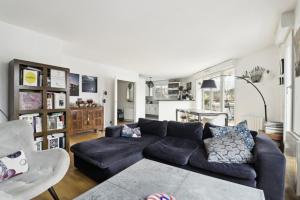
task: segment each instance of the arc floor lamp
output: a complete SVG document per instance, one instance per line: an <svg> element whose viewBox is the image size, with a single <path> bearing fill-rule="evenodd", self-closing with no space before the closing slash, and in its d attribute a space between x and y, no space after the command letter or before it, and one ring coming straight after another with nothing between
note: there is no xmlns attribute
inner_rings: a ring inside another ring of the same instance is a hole
<svg viewBox="0 0 300 200"><path fill-rule="evenodd" d="M264 106L265 122L267 122L267 107L265 99L262 93L261 92L254 83L247 79L247 77L241 76L224 75L220 75L213 78L222 77L235 77L236 79L240 79L245 81L254 87L261 97L263 101ZM201 89L210 89L217 88L216 85L216 84L212 77L211 79L205 80L202 82Z"/></svg>

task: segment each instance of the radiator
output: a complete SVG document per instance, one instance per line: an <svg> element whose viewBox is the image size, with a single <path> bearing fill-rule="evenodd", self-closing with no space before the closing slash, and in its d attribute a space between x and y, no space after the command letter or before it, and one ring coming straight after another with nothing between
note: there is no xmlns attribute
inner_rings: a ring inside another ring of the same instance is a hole
<svg viewBox="0 0 300 200"><path fill-rule="evenodd" d="M248 125L248 128L251 130L257 131L262 130L264 130L264 119L263 117L253 116L244 116L238 121L241 121L246 120Z"/></svg>
<svg viewBox="0 0 300 200"><path fill-rule="evenodd" d="M286 187L299 197L300 193L300 136L295 133L291 132L287 132L286 134L285 141L285 147L286 167Z"/></svg>

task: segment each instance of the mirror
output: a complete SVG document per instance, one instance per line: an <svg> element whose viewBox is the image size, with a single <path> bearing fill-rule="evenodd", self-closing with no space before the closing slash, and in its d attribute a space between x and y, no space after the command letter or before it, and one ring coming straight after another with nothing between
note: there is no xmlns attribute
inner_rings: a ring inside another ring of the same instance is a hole
<svg viewBox="0 0 300 200"><path fill-rule="evenodd" d="M127 101L130 102L134 102L134 83L129 83L127 87Z"/></svg>

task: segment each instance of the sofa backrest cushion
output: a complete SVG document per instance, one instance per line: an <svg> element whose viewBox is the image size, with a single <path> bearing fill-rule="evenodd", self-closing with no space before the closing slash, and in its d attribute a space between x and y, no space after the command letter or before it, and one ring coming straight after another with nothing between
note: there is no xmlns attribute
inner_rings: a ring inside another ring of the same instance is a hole
<svg viewBox="0 0 300 200"><path fill-rule="evenodd" d="M186 123L179 122L173 121L169 121L168 124L167 136L180 137L187 139L189 139L201 141L202 140L203 130L202 124L200 122Z"/></svg>
<svg viewBox="0 0 300 200"><path fill-rule="evenodd" d="M203 140L209 138L213 137L212 133L210 129L210 127L214 128L217 127L219 126L217 126L209 123L205 123L203 133L203 137L202 138Z"/></svg>
<svg viewBox="0 0 300 200"><path fill-rule="evenodd" d="M165 137L167 134L167 126L168 122L166 121L151 120L149 119L139 118L138 125L139 128L140 126L141 133L144 134L157 135L155 136Z"/></svg>

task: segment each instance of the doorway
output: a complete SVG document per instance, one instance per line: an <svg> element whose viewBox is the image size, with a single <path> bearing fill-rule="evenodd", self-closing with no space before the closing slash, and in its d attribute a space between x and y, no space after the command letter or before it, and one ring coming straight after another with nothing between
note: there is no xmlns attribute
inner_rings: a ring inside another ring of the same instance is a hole
<svg viewBox="0 0 300 200"><path fill-rule="evenodd" d="M133 123L135 119L135 91L135 83L129 81L117 80L117 125L125 124L129 123Z"/></svg>

